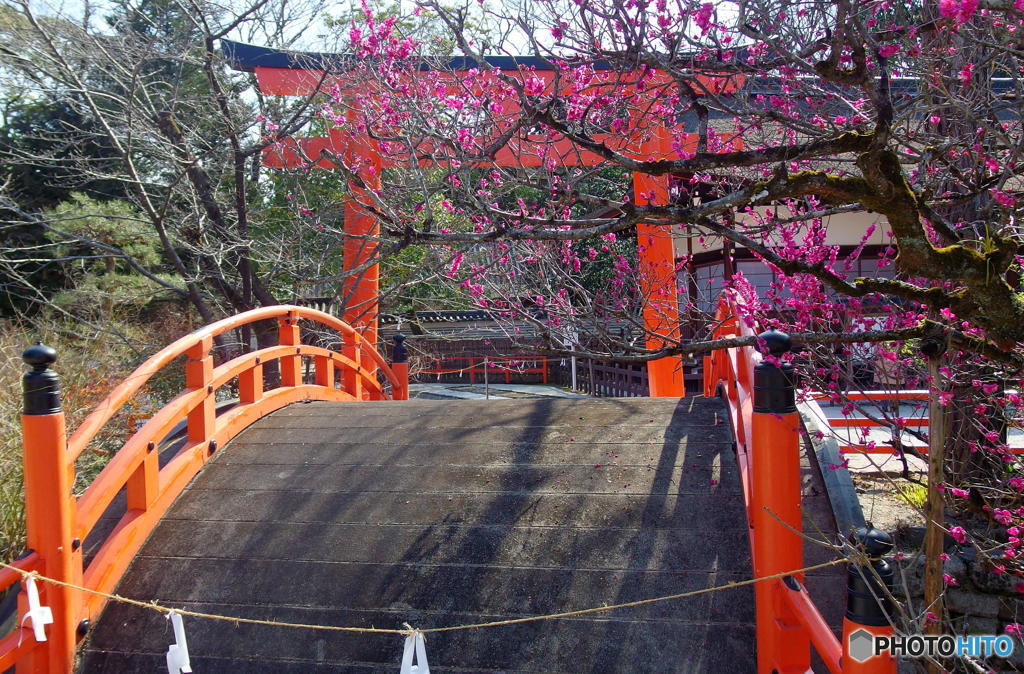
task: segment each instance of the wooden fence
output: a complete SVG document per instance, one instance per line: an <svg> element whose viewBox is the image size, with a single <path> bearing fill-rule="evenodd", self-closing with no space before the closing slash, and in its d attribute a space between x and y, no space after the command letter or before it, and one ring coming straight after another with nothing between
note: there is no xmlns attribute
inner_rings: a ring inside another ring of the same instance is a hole
<svg viewBox="0 0 1024 674"><path fill-rule="evenodd" d="M406 343L410 357L410 377L412 381L427 383L431 382L476 384L484 382L485 370L491 382L526 384L548 383L550 359L538 356L530 350L530 345L504 338L450 340L421 338L415 335L407 337Z"/></svg>
<svg viewBox="0 0 1024 674"><path fill-rule="evenodd" d="M494 359L490 364L491 382L521 383L546 383L567 388L572 388L571 359L556 357L540 358L530 347L539 349L541 345L501 338L493 339L440 340L411 336L407 338L410 356L410 377L412 381L452 383L482 383L482 359ZM598 397L645 397L649 395L647 364L600 361L586 358L577 358L576 391ZM684 376L689 394L699 392L701 377L699 358L686 364Z"/></svg>
<svg viewBox="0 0 1024 674"><path fill-rule="evenodd" d="M649 395L648 377L646 364L599 361L586 358L577 358L576 391L599 397L645 397ZM568 357L564 359L550 359L550 380L552 384L572 388L571 361ZM702 377L699 361L685 362L684 369L684 378L688 394L699 393Z"/></svg>
<svg viewBox="0 0 1024 674"><path fill-rule="evenodd" d="M576 391L598 397L646 397L649 391L647 369L645 365L639 364L606 362L583 358L576 358ZM572 387L571 360L567 358L559 360L551 359L550 380L553 384L568 387Z"/></svg>

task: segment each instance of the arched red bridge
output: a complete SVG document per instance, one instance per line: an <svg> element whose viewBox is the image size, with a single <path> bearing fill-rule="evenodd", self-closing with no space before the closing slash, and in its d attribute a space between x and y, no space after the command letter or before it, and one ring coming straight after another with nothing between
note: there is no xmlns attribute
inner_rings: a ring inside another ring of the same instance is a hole
<svg viewBox="0 0 1024 674"><path fill-rule="evenodd" d="M749 347L716 353L705 362L707 397L474 401L408 401L408 367L400 340L389 362L344 322L313 309L287 306L255 310L199 330L151 357L66 440L51 352L41 345L26 352L25 479L29 553L0 571L0 587L36 585L53 618L39 642L32 623L44 621L27 591L19 593L19 625L0 642L0 671L162 672L174 637L165 609L182 611L192 669L198 672L367 672L397 669L404 645L401 633L319 631L315 626L424 630L528 618L683 594L682 598L572 616L426 634L430 664L438 671L646 672L778 671L891 672L894 665L884 657L862 664L844 657L837 633L848 594L845 565L829 565L836 553L800 539L799 529L836 534L818 473L799 450L798 420L784 372ZM185 391L140 428L82 495L73 496L74 462L100 428L158 371L184 355ZM278 321L279 343L215 366L210 353L219 334L265 319ZM873 576L854 571L846 631L878 621ZM339 333L339 351L305 344L300 329L311 322ZM751 332L724 312L719 337ZM237 401L218 403L217 392L237 389ZM195 617L188 613L210 614L255 622Z"/></svg>

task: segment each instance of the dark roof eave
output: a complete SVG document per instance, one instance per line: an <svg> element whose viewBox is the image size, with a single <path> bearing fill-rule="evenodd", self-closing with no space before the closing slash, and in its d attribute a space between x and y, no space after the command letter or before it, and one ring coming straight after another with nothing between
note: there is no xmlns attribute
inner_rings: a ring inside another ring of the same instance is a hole
<svg viewBox="0 0 1024 674"><path fill-rule="evenodd" d="M251 72L257 67L261 67L300 70L304 69L317 70L336 70L343 69L359 61L358 57L350 54L286 51L221 39L221 52L232 68L240 71ZM487 56L485 61L492 66L504 70L516 70L520 68L534 68L538 70L552 70L551 64L537 56ZM453 57L444 63L424 61L419 67L423 70L466 70L477 66L476 60L468 57ZM610 64L595 64L597 69L610 69Z"/></svg>

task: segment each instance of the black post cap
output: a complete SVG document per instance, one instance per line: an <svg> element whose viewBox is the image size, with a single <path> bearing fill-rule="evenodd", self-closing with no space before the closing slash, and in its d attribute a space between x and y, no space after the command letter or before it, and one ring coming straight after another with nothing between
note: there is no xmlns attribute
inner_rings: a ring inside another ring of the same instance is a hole
<svg viewBox="0 0 1024 674"><path fill-rule="evenodd" d="M867 565L851 564L848 571L848 592L846 617L858 625L881 626L889 624L889 617L892 613L890 595L893 587L894 569L882 556L891 552L894 547L891 537L884 532L871 527L862 527L853 532L849 539L854 546L863 550L869 559Z"/></svg>
<svg viewBox="0 0 1024 674"><path fill-rule="evenodd" d="M408 354L404 342L406 338L400 331L393 336L392 363L405 363L408 359Z"/></svg>
<svg viewBox="0 0 1024 674"><path fill-rule="evenodd" d="M796 412L795 392L796 385L793 367L788 364L779 365L763 361L754 368L754 392L753 411L757 413L782 414ZM792 341L786 333L774 330L769 330L758 335L758 339L763 341L765 347L769 354L777 358L790 351L792 347Z"/></svg>
<svg viewBox="0 0 1024 674"><path fill-rule="evenodd" d="M771 329L758 335L759 344L762 340L765 348L772 356L779 357L792 350L792 341L788 334L774 329Z"/></svg>
<svg viewBox="0 0 1024 674"><path fill-rule="evenodd" d="M38 371L46 369L56 361L57 357L56 351L51 347L45 345L40 342L38 342L24 351L22 355L23 361Z"/></svg>
<svg viewBox="0 0 1024 674"><path fill-rule="evenodd" d="M926 358L932 360L939 358L946 352L946 340L933 337L926 337L921 340L919 347L920 352Z"/></svg>
<svg viewBox="0 0 1024 674"><path fill-rule="evenodd" d="M850 536L849 539L856 547L862 548L870 559L877 559L891 552L894 548L894 544L891 537L886 533L871 526L856 529Z"/></svg>
<svg viewBox="0 0 1024 674"><path fill-rule="evenodd" d="M54 414L61 412L61 407L59 379L56 373L48 367L57 360L57 354L55 350L39 342L25 350L22 355L23 361L33 369L23 375L24 414L30 416Z"/></svg>

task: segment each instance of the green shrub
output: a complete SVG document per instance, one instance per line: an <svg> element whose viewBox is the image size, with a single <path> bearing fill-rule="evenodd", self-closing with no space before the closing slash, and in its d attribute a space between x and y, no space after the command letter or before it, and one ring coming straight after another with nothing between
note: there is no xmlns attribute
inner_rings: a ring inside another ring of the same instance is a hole
<svg viewBox="0 0 1024 674"><path fill-rule="evenodd" d="M914 483L908 483L898 487L898 495L900 499L915 508L920 509L924 508L928 498L928 491L926 487L922 485Z"/></svg>

